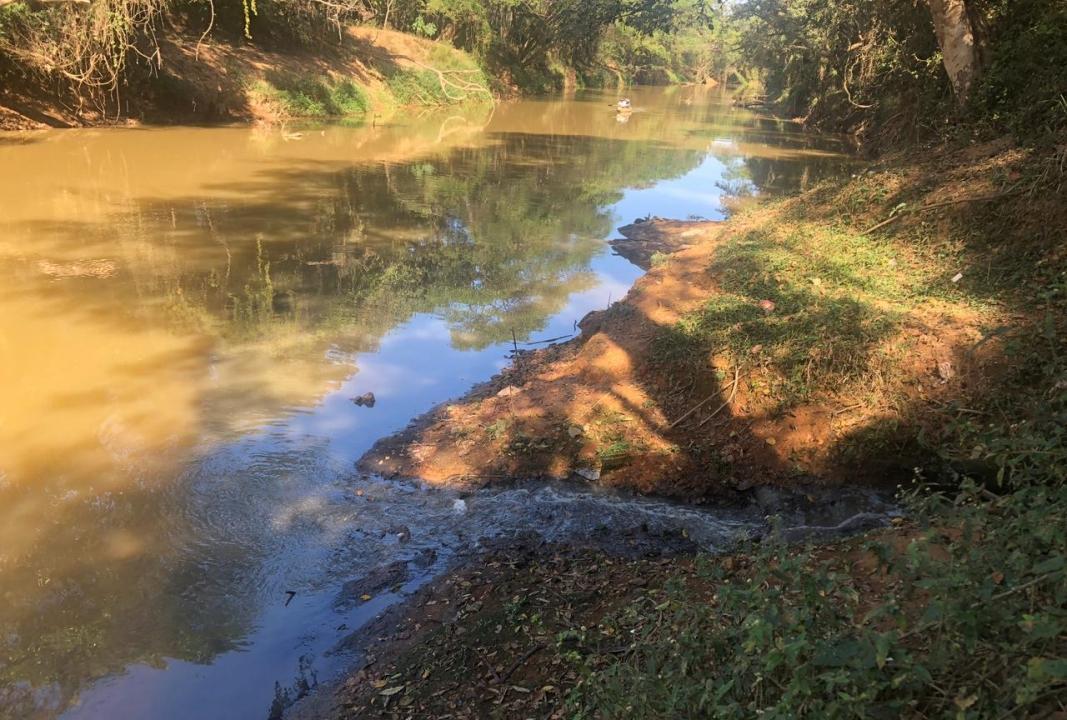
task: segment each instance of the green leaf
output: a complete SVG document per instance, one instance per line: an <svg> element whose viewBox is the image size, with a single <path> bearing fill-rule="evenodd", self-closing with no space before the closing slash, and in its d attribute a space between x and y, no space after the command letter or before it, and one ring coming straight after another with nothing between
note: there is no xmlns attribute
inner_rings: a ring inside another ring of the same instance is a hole
<svg viewBox="0 0 1067 720"><path fill-rule="evenodd" d="M1033 657L1028 663L1028 677L1032 680L1040 682L1057 681L1062 681L1067 679L1067 659L1059 658L1053 658Z"/></svg>
<svg viewBox="0 0 1067 720"><path fill-rule="evenodd" d="M1033 568L1033 573L1039 575L1057 571L1063 569L1067 563L1063 555L1056 555L1040 563Z"/></svg>

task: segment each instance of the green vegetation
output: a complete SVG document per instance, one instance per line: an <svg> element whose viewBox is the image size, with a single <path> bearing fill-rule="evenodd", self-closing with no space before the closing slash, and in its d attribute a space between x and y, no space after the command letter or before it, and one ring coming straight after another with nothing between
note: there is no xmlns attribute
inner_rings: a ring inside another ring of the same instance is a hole
<svg viewBox="0 0 1067 720"><path fill-rule="evenodd" d="M337 116L359 117L368 111L368 102L364 91L349 79L336 80L330 77L306 78L274 74L269 79L257 81L251 89L252 94L262 101L276 106L282 115L297 117L318 118Z"/></svg>
<svg viewBox="0 0 1067 720"><path fill-rule="evenodd" d="M993 131L1009 130L1020 137L1027 138L1037 134L1048 138L1067 128L1067 82L1063 68L1067 66L1067 7L1062 3L1033 0L1000 1L991 3L992 24L999 43L989 60L985 75L975 94L973 112L981 123L988 124Z"/></svg>
<svg viewBox="0 0 1067 720"><path fill-rule="evenodd" d="M862 444L859 458L877 462L880 452L900 453L900 445L875 447L878 436L914 433L930 461L900 497L910 520L895 529L820 548L764 542L723 559L707 557L671 568L665 590L649 591L582 630L582 646L613 652L573 652L568 656L580 679L567 698L573 718L754 717L949 717L962 718L1051 717L1063 710L1067 692L1067 272L1061 248L1065 224L1056 196L1064 175L1058 157L1038 154L1034 159L992 173L1007 185L1013 179L1029 188L1024 196L934 219L905 216L885 233L862 234L872 206L903 213L933 187L989 179L985 173L939 177L959 170L931 163L917 176L890 171L826 184L803 198L769 205L734 219L742 228L724 241L710 268L723 292L659 339L661 361L702 364L711 349L725 353L737 364L763 363L774 368L782 383L766 390L786 408L836 393L892 409L895 419L877 420L845 440ZM940 404L886 391L888 378L905 373L915 351L899 331L920 318L920 332L977 311L983 339L964 343L964 359L994 343L1004 362L992 377ZM766 298L775 304L769 312L757 305Z"/></svg>
<svg viewBox="0 0 1067 720"><path fill-rule="evenodd" d="M721 290L699 310L686 317L658 339L658 354L664 361L701 364L711 350L728 353L732 366L757 362L771 365L785 381L774 390L784 400L801 401L814 392L870 383L886 364L874 362L885 341L896 334L909 311L933 299L918 268L911 266L902 271L896 260L897 250L890 244L841 229L802 223L796 225L761 228L737 236L721 249L709 270L719 279Z"/></svg>
<svg viewBox="0 0 1067 720"><path fill-rule="evenodd" d="M704 557L695 571L676 574L662 593L649 593L606 618L583 639L587 647L612 646L626 637L629 649L617 657L595 654L573 658L586 679L570 695L573 717L856 718L941 717L971 718L1038 717L1061 706L1067 686L1067 487L1032 485L991 502L977 486L966 484L957 498L912 493L908 505L917 526L908 532L883 533L822 552L765 542L726 562Z"/></svg>
<svg viewBox="0 0 1067 720"><path fill-rule="evenodd" d="M947 57L932 29L930 6L926 2L863 0L844 4L830 0L747 0L739 4L730 19L740 39L738 51L742 63L761 76L769 98L793 115L806 115L811 122L827 128L851 130L883 142L905 143L943 135L948 131L964 134L1011 131L1023 139L1046 137L1067 127L1067 115L1059 99L1067 93L1067 78L1062 70L1067 59L1067 6L1054 0L969 0L947 4L963 6L969 33L975 36L974 83L954 91L943 61ZM956 99L965 105L960 113Z"/></svg>
<svg viewBox="0 0 1067 720"><path fill-rule="evenodd" d="M641 442L633 440L627 432L626 424L631 420L626 414L606 410L602 408L598 410L592 425L591 432L597 444L596 454L602 469L612 469L625 465L633 454L643 451L645 448Z"/></svg>
<svg viewBox="0 0 1067 720"><path fill-rule="evenodd" d="M397 70L387 78L387 85L396 102L401 105L447 105L479 99L492 99L488 80L482 70L475 63L462 60L463 56L447 51L444 47L436 46L430 56L433 68L413 68Z"/></svg>
<svg viewBox="0 0 1067 720"><path fill-rule="evenodd" d="M730 74L736 61L735 47L737 40L734 24L721 17L715 17L714 7L699 0L675 0L671 7L669 26L646 32L625 22L616 22L606 30L593 63L582 69L582 79L589 85L664 84L687 82L699 84L722 81Z"/></svg>
<svg viewBox="0 0 1067 720"><path fill-rule="evenodd" d="M310 0L231 0L95 0L85 7L63 3L30 6L14 0L0 0L0 76L17 77L21 84L49 95L58 86L67 97L91 101L99 110L124 111L128 89L149 83L163 64L162 26L171 18L191 34L204 33L199 39L237 45L253 42L269 50L296 50L334 56L345 25L368 21L385 28L398 28L470 52L502 88L551 89L560 85L567 70L594 67L602 34L619 23L639 34L668 31L676 12L672 0L566 0L562 2L494 0L342 0L325 4ZM384 73L403 104L447 104L469 95L488 95L480 67L415 70L389 67ZM335 114L333 110L355 102L349 97L335 98L335 88L315 77L286 88L271 80L281 102L302 115Z"/></svg>

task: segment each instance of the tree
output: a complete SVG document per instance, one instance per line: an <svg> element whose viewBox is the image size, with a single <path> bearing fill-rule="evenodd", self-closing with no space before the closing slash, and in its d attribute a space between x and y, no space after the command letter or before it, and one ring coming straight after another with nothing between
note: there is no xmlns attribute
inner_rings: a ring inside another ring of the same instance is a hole
<svg viewBox="0 0 1067 720"><path fill-rule="evenodd" d="M948 75L959 104L966 102L969 93L981 70L979 47L971 17L965 0L928 0L935 31L942 53L944 66Z"/></svg>

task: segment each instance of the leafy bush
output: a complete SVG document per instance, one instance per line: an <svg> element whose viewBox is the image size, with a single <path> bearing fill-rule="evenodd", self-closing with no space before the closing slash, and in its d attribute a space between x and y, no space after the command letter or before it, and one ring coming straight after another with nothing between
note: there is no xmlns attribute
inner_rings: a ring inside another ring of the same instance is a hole
<svg viewBox="0 0 1067 720"><path fill-rule="evenodd" d="M1019 136L1050 135L1067 128L1067 5L1047 0L1015 0L1009 4L1002 4L993 13L995 34L989 66L975 93L973 109L976 119L989 121L997 128L1010 130Z"/></svg>

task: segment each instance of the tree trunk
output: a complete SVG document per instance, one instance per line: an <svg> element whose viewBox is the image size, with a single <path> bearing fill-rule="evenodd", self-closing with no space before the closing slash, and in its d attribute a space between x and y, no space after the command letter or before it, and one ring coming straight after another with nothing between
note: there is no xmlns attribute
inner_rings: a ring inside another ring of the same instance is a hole
<svg viewBox="0 0 1067 720"><path fill-rule="evenodd" d="M962 105L966 100L969 92L981 69L978 43L965 0L928 0L935 30L942 53L944 66L951 82L958 101Z"/></svg>

